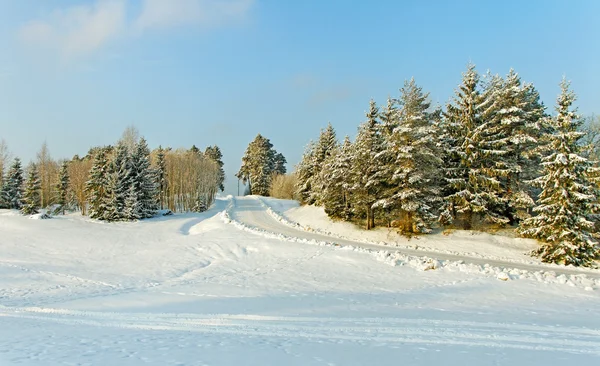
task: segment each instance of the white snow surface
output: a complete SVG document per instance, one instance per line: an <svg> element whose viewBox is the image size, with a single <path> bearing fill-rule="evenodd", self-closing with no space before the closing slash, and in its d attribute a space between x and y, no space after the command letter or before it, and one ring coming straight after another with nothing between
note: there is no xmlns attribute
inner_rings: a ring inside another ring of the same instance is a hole
<svg viewBox="0 0 600 366"><path fill-rule="evenodd" d="M448 254L416 256L379 245L360 245L283 225L256 197L236 198L218 199L214 207L202 214L179 214L131 223L99 223L77 215L57 216L49 220L31 220L12 211L0 210L0 365L431 365L561 365L566 363L593 365L600 363L600 283L593 272L561 273L533 263L515 263L516 268L500 267L496 252L449 261ZM292 202L268 200L268 204L288 216ZM481 265L487 256L497 259Z"/></svg>

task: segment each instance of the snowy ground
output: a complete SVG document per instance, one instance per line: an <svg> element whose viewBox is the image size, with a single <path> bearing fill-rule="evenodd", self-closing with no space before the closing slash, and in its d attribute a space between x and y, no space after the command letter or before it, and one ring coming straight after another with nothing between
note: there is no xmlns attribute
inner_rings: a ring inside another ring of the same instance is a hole
<svg viewBox="0 0 600 366"><path fill-rule="evenodd" d="M554 283L527 278L502 281L481 271L465 271L446 267L425 271L410 265L391 266L389 260L365 251L290 241L291 233L303 238L301 230L285 232L286 240L264 233L285 230L254 198L237 199L235 205L221 199L208 213L170 216L136 223L101 224L76 215L48 220L33 220L0 210L0 365L376 365L561 365L567 363L593 365L600 363L600 290L593 284L593 292L583 286ZM261 226L264 232L240 230L240 226L219 214L229 206L228 215L243 226Z"/></svg>

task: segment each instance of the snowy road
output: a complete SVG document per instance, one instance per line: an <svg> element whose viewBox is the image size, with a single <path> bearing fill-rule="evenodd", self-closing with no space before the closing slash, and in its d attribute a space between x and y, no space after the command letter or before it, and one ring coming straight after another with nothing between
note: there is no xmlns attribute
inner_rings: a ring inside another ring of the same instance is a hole
<svg viewBox="0 0 600 366"><path fill-rule="evenodd" d="M337 238L318 233L306 231L283 224L271 216L267 211L263 204L256 198L251 196L245 197L238 197L234 199L234 205L231 211L231 217L236 220L248 226L258 228L272 233L285 235L291 237L324 242L333 242L342 246L351 246L374 250L382 250L397 251L406 255L419 256L427 256L441 260L458 261L462 260L468 263L480 265L488 264L496 267L513 268L530 271L551 270L558 274L572 275L583 274L591 278L600 278L600 271L594 270L562 268L558 266L546 267L515 262L490 259L476 258L462 255L458 255L435 252L429 252L425 250L416 250L379 245Z"/></svg>

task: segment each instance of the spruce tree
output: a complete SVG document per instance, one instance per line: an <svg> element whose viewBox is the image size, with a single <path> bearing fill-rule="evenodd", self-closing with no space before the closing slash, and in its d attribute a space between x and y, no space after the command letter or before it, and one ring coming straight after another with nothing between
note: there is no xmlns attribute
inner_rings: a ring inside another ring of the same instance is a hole
<svg viewBox="0 0 600 366"><path fill-rule="evenodd" d="M313 170L312 175L309 179L311 188L309 194L307 203L311 204L322 205L322 194L327 182L318 179L324 162L335 150L339 144L336 136L336 132L330 122L327 127L321 131L319 138L315 146L314 154L312 156L313 161L312 164Z"/></svg>
<svg viewBox="0 0 600 366"><path fill-rule="evenodd" d="M10 209L21 209L22 205L23 189L23 184L24 180L22 166L19 158L15 158L13 162L5 176L2 189L0 193L2 197L3 207Z"/></svg>
<svg viewBox="0 0 600 366"><path fill-rule="evenodd" d="M578 131L580 120L572 106L576 98L567 81L561 82L561 93L557 99L556 116L550 121L553 131L549 138L546 156L542 157L543 174L533 182L542 189L536 205L533 210L537 215L523 221L519 231L523 236L535 238L542 241L541 247L533 253L540 256L542 261L577 266L592 266L595 260L600 258L600 248L595 238L593 222L589 220L591 214L598 212L598 198L596 194L596 187L598 183L598 168L593 167L593 162L581 156L582 148L579 143L585 133Z"/></svg>
<svg viewBox="0 0 600 366"><path fill-rule="evenodd" d="M115 155L110 163L109 168L107 185L107 191L110 196L107 205L107 210L105 216L106 221L112 221L127 220L124 211L125 205L125 201L128 195L132 180L131 160L129 154L127 145L121 142L119 142L116 148Z"/></svg>
<svg viewBox="0 0 600 366"><path fill-rule="evenodd" d="M236 176L242 180L244 184L248 183L249 190L250 194L268 196L275 165L275 152L270 140L258 134L254 140L248 145L245 154L242 158L242 165Z"/></svg>
<svg viewBox="0 0 600 366"><path fill-rule="evenodd" d="M316 143L314 141L310 141L306 146L300 161L295 168L297 180L296 187L296 194L302 204L309 204L310 199L313 186L313 179L316 169L314 156Z"/></svg>
<svg viewBox="0 0 600 366"><path fill-rule="evenodd" d="M224 191L225 172L223 168L224 164L222 160L223 156L220 148L216 145L210 146L205 149L205 156L211 159L216 162L219 167L218 189L222 192ZM159 167L160 170L160 164Z"/></svg>
<svg viewBox="0 0 600 366"><path fill-rule="evenodd" d="M85 190L88 196L89 210L89 216L93 219L104 220L107 214L108 202L110 199L109 191L107 189L109 185L109 162L107 156L107 148L99 148L95 153L94 162L90 171L89 178L85 185Z"/></svg>
<svg viewBox="0 0 600 366"><path fill-rule="evenodd" d="M385 174L391 184L386 186L376 205L398 212L401 224L401 231L408 234L430 232L432 224L436 221L442 201L442 196L438 181L438 177L442 163L439 150L436 145L438 132L434 124L434 118L427 96L413 79L404 83L398 103L398 125L387 138L385 149L385 153L391 156L386 167L381 167L392 171Z"/></svg>
<svg viewBox="0 0 600 366"><path fill-rule="evenodd" d="M468 69L463 75L463 82L458 88L452 103L448 103L443 124L444 142L448 151L444 164L444 171L446 180L445 189L447 205L440 218L443 224L455 220L459 214L463 222L463 229L471 229L475 221L482 220L489 223L504 224L510 220L498 214L495 208L502 205L502 189L500 177L505 176L508 170L504 165L494 164L501 160L506 151L498 148L500 136L494 128L492 120L486 120L486 113L490 108L492 88L486 88L485 93L481 94L478 87L480 78L473 65L469 65Z"/></svg>
<svg viewBox="0 0 600 366"><path fill-rule="evenodd" d="M20 211L25 215L30 215L37 214L41 206L41 183L38 171L36 164L31 163L28 169L28 176L24 193L23 200L23 205Z"/></svg>
<svg viewBox="0 0 600 366"><path fill-rule="evenodd" d="M55 187L56 193L56 202L58 206L54 213L62 212L64 216L66 208L69 204L69 187L70 183L69 172L69 165L68 161L64 161L61 166L58 176L58 180Z"/></svg>
<svg viewBox="0 0 600 366"><path fill-rule="evenodd" d="M338 219L350 220L352 216L351 201L349 190L351 184L350 177L350 173L352 165L352 160L353 146L348 136L346 136L342 145L334 150L332 154L326 159L321 170L319 179L328 183L323 190L322 201L326 214L330 217Z"/></svg>
<svg viewBox="0 0 600 366"><path fill-rule="evenodd" d="M350 171L351 181L350 191L352 199L352 204L353 212L360 217L366 217L366 229L369 230L375 227L375 221L374 208L382 189L379 168L376 163L377 161L376 156L383 150L383 143L378 122L379 110L374 101L371 99L369 111L366 114L367 120L360 126L356 140L353 145L352 160L352 166Z"/></svg>
<svg viewBox="0 0 600 366"><path fill-rule="evenodd" d="M275 152L274 157L274 166L273 173L276 174L282 175L286 174L287 170L285 164L288 162L282 153Z"/></svg>
<svg viewBox="0 0 600 366"><path fill-rule="evenodd" d="M157 209L157 190L155 172L150 166L150 159L149 161L150 152L145 139L141 138L135 147L133 155L131 157L131 184L137 194L137 204L132 206L130 211L139 205L140 212L127 219L135 219L134 216L139 216L141 219L153 217L156 213Z"/></svg>

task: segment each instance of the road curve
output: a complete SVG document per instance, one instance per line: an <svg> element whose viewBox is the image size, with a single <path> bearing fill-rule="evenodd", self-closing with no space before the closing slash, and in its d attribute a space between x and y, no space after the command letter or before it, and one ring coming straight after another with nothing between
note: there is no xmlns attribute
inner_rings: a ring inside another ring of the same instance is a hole
<svg viewBox="0 0 600 366"><path fill-rule="evenodd" d="M374 250L383 250L396 251L406 255L417 256L425 256L441 260L460 261L480 265L488 264L496 267L513 268L530 271L552 271L557 274L574 275L584 274L591 278L600 278L600 271L596 270L582 270L567 268L539 266L534 264L530 264L507 261L488 259L420 250L372 244L333 237L324 234L311 232L306 231L286 225L278 221L269 214L266 209L256 197L237 197L233 199L233 207L230 212L231 218L243 224L270 232L296 238L336 243L342 246L351 246Z"/></svg>

